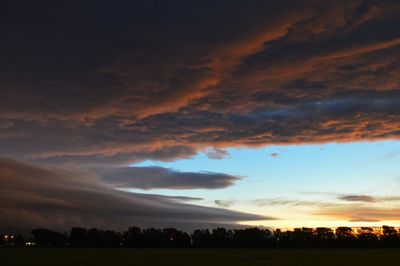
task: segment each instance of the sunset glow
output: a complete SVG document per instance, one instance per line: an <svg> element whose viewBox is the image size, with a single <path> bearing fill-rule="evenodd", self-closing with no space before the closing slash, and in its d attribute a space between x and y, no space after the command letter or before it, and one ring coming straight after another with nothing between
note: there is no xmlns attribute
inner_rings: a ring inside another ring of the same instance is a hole
<svg viewBox="0 0 400 266"><path fill-rule="evenodd" d="M391 0L375 1L293 1L115 1L33 1L23 4L12 1L0 1L1 60L0 67L0 229L15 228L22 231L38 227L62 231L73 226L94 227L121 230L130 226L163 228L172 227L188 230L199 228L257 226L273 228L320 227L400 226L400 2Z"/></svg>

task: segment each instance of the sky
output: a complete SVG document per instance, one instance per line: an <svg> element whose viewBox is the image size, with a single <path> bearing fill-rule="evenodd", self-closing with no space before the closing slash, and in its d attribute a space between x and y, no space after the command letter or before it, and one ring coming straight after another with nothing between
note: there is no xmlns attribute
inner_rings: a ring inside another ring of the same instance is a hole
<svg viewBox="0 0 400 266"><path fill-rule="evenodd" d="M354 206L345 203L357 203L357 207L362 207L374 205L382 205L386 208L395 208L400 199L393 199L393 203L378 199L397 195L400 185L400 175L397 163L400 159L400 142L392 141L382 141L380 142L364 142L344 144L327 144L296 146L270 146L258 149L228 149L229 155L224 158L217 160L208 157L206 152L189 159L171 162L145 161L132 166L138 166L149 167L154 166L170 168L180 171L221 172L241 177L235 186L230 186L222 190L182 190L178 195L202 198L197 203L201 204L234 209L240 211L248 211L265 215L273 215L280 218L276 221L258 221L250 224L262 226L271 226L283 228L292 228L298 226L338 226L342 225L351 226L377 225L381 223L397 225L398 221L388 220L383 220L371 222L367 220L378 220L378 215L374 214L366 215L361 220L356 209L348 212ZM323 211L332 206L346 208L347 212L342 213L343 217L337 217L337 213L327 214ZM168 195L177 195L175 190L158 188L150 192ZM140 191L136 189L130 191Z"/></svg>
<svg viewBox="0 0 400 266"><path fill-rule="evenodd" d="M220 226L314 227L399 225L400 219L400 85L400 2L393 0L324 1L320 0L242 1L104 1L46 1L0 0L0 58L0 228L23 228L43 227L62 229L77 226L123 229L132 225L189 229Z"/></svg>

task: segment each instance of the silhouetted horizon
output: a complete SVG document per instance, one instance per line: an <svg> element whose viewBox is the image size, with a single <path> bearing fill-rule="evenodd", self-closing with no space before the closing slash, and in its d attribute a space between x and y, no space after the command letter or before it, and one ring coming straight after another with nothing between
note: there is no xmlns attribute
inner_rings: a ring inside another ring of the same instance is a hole
<svg viewBox="0 0 400 266"><path fill-rule="evenodd" d="M151 228L142 229L138 227L131 227L121 232L91 228L74 227L67 233L61 233L45 228L32 229L30 237L24 237L18 234L0 233L0 247L98 247L121 248L391 248L400 247L400 229L388 226L383 226L378 228L364 227L355 228L341 227L334 229L324 227L312 228L295 228L291 230L285 230L277 229L273 230L262 228L228 229L220 227L213 229L197 229L189 233L173 228L165 228L161 229Z"/></svg>
<svg viewBox="0 0 400 266"><path fill-rule="evenodd" d="M175 228L188 233L197 228L270 226L274 228L359 226L365 228L377 225L400 226L400 0L185 0L116 0L53 1L0 0L0 229L10 225L16 229L47 228L62 232L73 226L105 228L121 231L133 225L143 228Z"/></svg>

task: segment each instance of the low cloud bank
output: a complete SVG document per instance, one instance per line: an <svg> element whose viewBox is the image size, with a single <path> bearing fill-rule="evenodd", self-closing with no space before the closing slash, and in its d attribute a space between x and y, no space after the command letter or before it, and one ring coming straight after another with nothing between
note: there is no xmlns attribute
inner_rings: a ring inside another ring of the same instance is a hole
<svg viewBox="0 0 400 266"><path fill-rule="evenodd" d="M43 168L0 158L0 227L6 227L11 226L21 228L45 227L59 229L68 228L72 226L83 226L88 227L93 226L105 228L120 229L133 225L144 226L173 226L190 229L195 227L216 224L233 224L239 221L252 220L263 220L271 218L216 208L212 208L183 203L185 199L155 195L150 195L120 191L100 181L93 175Z"/></svg>

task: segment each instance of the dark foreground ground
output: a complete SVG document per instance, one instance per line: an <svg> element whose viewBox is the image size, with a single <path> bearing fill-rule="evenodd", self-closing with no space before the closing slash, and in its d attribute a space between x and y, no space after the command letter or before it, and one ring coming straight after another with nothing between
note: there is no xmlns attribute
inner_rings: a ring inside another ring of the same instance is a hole
<svg viewBox="0 0 400 266"><path fill-rule="evenodd" d="M97 265L95 266L110 265L122 266L127 265L150 266L154 265L195 266L199 265L206 266L211 266L216 265L220 266L251 265L277 265L281 266L288 265L361 265L365 266L370 265L400 265L400 249L366 249L362 250L312 249L252 250L239 249L223 250L197 250L189 249L185 250L145 249L60 249L53 248L49 249L38 248L26 249L6 249L4 248L0 250L0 265L8 266L15 265L39 265L43 266L47 265L62 266Z"/></svg>

